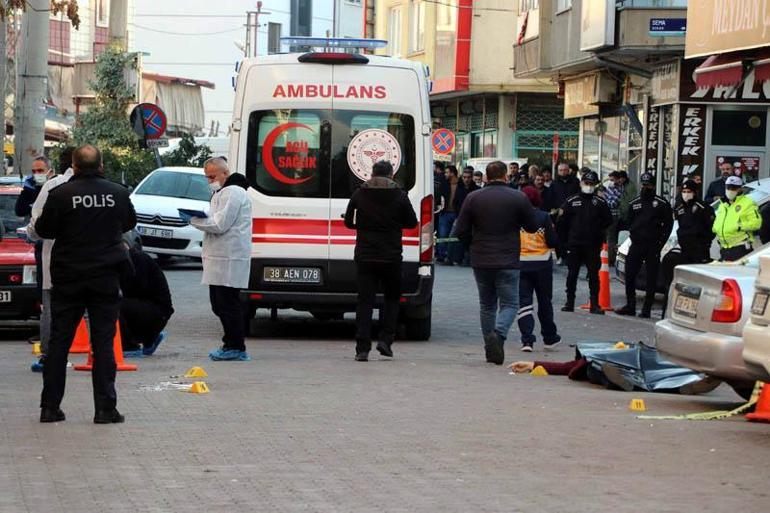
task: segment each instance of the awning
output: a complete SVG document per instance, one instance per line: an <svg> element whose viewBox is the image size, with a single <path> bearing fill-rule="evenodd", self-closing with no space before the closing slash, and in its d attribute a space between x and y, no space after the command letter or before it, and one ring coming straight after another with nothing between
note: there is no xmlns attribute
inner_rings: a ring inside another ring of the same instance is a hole
<svg viewBox="0 0 770 513"><path fill-rule="evenodd" d="M760 83L767 81L770 81L770 57L766 57L758 60L754 62L755 80Z"/></svg>
<svg viewBox="0 0 770 513"><path fill-rule="evenodd" d="M743 61L741 55L720 54L709 57L701 65L696 68L694 75L697 88L705 88L735 86L739 84L743 77Z"/></svg>

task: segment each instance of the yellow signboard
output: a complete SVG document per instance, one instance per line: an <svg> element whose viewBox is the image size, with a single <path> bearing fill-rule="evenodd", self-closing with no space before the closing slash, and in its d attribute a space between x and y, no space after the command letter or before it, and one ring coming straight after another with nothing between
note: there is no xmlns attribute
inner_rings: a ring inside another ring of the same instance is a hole
<svg viewBox="0 0 770 513"><path fill-rule="evenodd" d="M740 50L744 50L766 46L770 47L770 0L688 0L685 58L700 57Z"/></svg>

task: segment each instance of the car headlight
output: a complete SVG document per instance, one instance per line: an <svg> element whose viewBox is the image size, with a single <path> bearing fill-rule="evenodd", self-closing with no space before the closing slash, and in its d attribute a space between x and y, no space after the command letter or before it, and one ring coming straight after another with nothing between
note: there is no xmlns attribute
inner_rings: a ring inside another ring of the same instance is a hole
<svg viewBox="0 0 770 513"><path fill-rule="evenodd" d="M22 284L37 284L37 269L35 265L25 265L23 268L23 277Z"/></svg>

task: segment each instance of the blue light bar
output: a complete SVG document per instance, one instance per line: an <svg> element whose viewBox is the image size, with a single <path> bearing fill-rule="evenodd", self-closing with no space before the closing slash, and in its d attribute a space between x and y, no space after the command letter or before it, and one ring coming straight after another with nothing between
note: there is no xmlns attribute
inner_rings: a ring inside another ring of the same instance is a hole
<svg viewBox="0 0 770 513"><path fill-rule="evenodd" d="M288 36L280 38L280 42L285 45L296 46L357 49L372 49L383 48L387 46L388 42L384 40L357 38L329 38L301 36Z"/></svg>

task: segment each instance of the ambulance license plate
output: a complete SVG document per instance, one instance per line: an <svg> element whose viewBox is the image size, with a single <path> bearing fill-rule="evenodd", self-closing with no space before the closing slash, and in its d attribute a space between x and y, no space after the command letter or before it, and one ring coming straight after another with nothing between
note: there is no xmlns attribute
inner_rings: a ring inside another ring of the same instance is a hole
<svg viewBox="0 0 770 513"><path fill-rule="evenodd" d="M697 318L697 311L699 300L697 299L680 294L676 298L674 306L674 313L691 318Z"/></svg>
<svg viewBox="0 0 770 513"><path fill-rule="evenodd" d="M751 310L753 315L763 316L765 312L768 302L769 297L768 293L756 292L752 303Z"/></svg>
<svg viewBox="0 0 770 513"><path fill-rule="evenodd" d="M263 281L273 283L292 283L317 284L321 284L321 269L309 267L263 267Z"/></svg>
<svg viewBox="0 0 770 513"><path fill-rule="evenodd" d="M154 228L150 228L142 226L137 226L136 228L137 232L141 235L153 237L166 238L173 238L173 231L171 230L160 229Z"/></svg>
<svg viewBox="0 0 770 513"><path fill-rule="evenodd" d="M0 291L0 303L10 303L12 300L12 296L11 291Z"/></svg>

